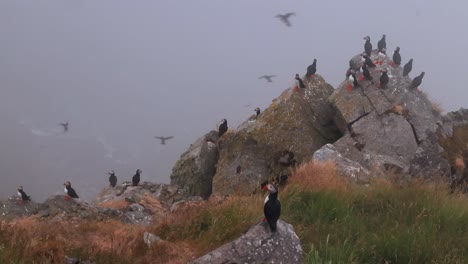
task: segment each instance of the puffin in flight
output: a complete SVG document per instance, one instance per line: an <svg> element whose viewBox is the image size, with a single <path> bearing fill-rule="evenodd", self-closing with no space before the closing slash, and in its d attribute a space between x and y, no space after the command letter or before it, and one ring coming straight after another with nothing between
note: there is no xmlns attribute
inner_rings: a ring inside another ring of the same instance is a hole
<svg viewBox="0 0 468 264"><path fill-rule="evenodd" d="M283 15L284 14L279 14L274 17L280 18L279 19L283 22L284 22L286 26L291 27L291 22L290 24L289 17L296 14L294 12L290 12L288 13L287 13Z"/></svg>
<svg viewBox="0 0 468 264"><path fill-rule="evenodd" d="M310 77L310 76L315 74L316 73L316 69L317 59L314 59L313 64L312 63L309 67L308 65L306 76L306 77Z"/></svg>
<svg viewBox="0 0 468 264"><path fill-rule="evenodd" d="M227 121L226 119L222 119L221 123L218 128L218 136L220 137L225 133L227 132L228 128Z"/></svg>
<svg viewBox="0 0 468 264"><path fill-rule="evenodd" d="M299 76L299 74L296 74L295 77L295 79L297 83L298 87L302 88L306 88L306 87L303 81Z"/></svg>
<svg viewBox="0 0 468 264"><path fill-rule="evenodd" d="M382 49L386 49L386 36L384 33L381 39L382 40L379 40L377 44L378 50L379 52L380 50L380 52L384 50Z"/></svg>
<svg viewBox="0 0 468 264"><path fill-rule="evenodd" d="M266 184L263 188L264 190L268 190L269 191L269 195L265 198L264 203L264 214L265 218L267 221L272 232L276 232L277 228L277 222L280 216L281 212L281 204L279 200L278 199L278 191L276 186L272 184Z"/></svg>
<svg viewBox="0 0 468 264"><path fill-rule="evenodd" d="M370 41L370 37L368 36L364 37L364 38L366 41L364 45L364 49L366 54L368 55L366 56L371 56L372 49L372 45Z"/></svg>
<svg viewBox="0 0 468 264"><path fill-rule="evenodd" d="M400 52L400 47L397 47L393 53L393 63L396 65L400 65L401 63L401 56L399 52Z"/></svg>
<svg viewBox="0 0 468 264"><path fill-rule="evenodd" d="M161 144L163 145L167 144L165 143L167 139L168 140L169 140L173 138L173 136L163 137L156 136L153 138L159 139L161 140Z"/></svg>
<svg viewBox="0 0 468 264"><path fill-rule="evenodd" d="M421 85L423 77L424 77L425 73L426 72L421 72L421 74L413 79L413 80L410 86L411 89L415 89L419 87L419 85Z"/></svg>
<svg viewBox="0 0 468 264"><path fill-rule="evenodd" d="M114 171L112 169L112 171L107 173L110 175L109 178L109 182L111 187L115 187L117 183L117 178Z"/></svg>
<svg viewBox="0 0 468 264"><path fill-rule="evenodd" d="M409 62L404 65L403 72L403 76L409 76L407 75L411 72L412 68L413 59L410 59Z"/></svg>
<svg viewBox="0 0 468 264"><path fill-rule="evenodd" d="M66 195L65 198L66 200L70 200L70 198L79 198L79 197L76 192L71 186L71 183L68 181L64 183L65 187L64 192L65 190Z"/></svg>
<svg viewBox="0 0 468 264"><path fill-rule="evenodd" d="M388 85L389 79L389 78L387 74L387 70L382 70L382 74L380 78L380 82L378 86L381 88L386 88L387 83Z"/></svg>
<svg viewBox="0 0 468 264"><path fill-rule="evenodd" d="M275 75L262 75L264 76L260 76L259 79L265 79L266 81L271 83L272 82L272 78L277 76Z"/></svg>
<svg viewBox="0 0 468 264"><path fill-rule="evenodd" d="M69 127L69 122L68 121L64 122L58 124L62 126L64 131L62 132L66 133L68 131Z"/></svg>
<svg viewBox="0 0 468 264"><path fill-rule="evenodd" d="M143 172L139 169L137 169L136 173L132 178L132 186L137 186L139 184L140 180L140 174Z"/></svg>
<svg viewBox="0 0 468 264"><path fill-rule="evenodd" d="M23 205L24 201L30 201L30 196L27 195L23 190L23 186L19 186L17 190L18 191L17 194L19 198L18 202Z"/></svg>

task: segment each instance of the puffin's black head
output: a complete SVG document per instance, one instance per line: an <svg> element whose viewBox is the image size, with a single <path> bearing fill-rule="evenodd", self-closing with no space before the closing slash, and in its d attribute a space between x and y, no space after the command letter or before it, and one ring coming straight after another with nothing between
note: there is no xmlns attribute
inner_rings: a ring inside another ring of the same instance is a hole
<svg viewBox="0 0 468 264"><path fill-rule="evenodd" d="M143 172L139 169L137 169L136 173L139 174L141 174Z"/></svg>
<svg viewBox="0 0 468 264"><path fill-rule="evenodd" d="M421 72L420 77L423 78L425 74L425 72Z"/></svg>
<svg viewBox="0 0 468 264"><path fill-rule="evenodd" d="M363 38L364 40L369 41L370 41L370 37L368 36L367 36Z"/></svg>
<svg viewBox="0 0 468 264"><path fill-rule="evenodd" d="M382 39L385 40L386 36L387 35L383 34Z"/></svg>
<svg viewBox="0 0 468 264"><path fill-rule="evenodd" d="M297 78L295 79L300 78L298 73L297 75L296 73L295 78Z"/></svg>
<svg viewBox="0 0 468 264"><path fill-rule="evenodd" d="M318 62L316 61L318 60L314 58L314 63Z"/></svg>
<svg viewBox="0 0 468 264"><path fill-rule="evenodd" d="M18 191L23 190L23 186L19 186L18 189Z"/></svg>
<svg viewBox="0 0 468 264"><path fill-rule="evenodd" d="M400 51L400 47L397 47L395 50L395 52L399 52Z"/></svg>
<svg viewBox="0 0 468 264"><path fill-rule="evenodd" d="M228 122L227 121L226 119L222 119L221 121L223 124Z"/></svg>
<svg viewBox="0 0 468 264"><path fill-rule="evenodd" d="M409 61L410 65L411 64L413 63L413 59L411 58Z"/></svg>
<svg viewBox="0 0 468 264"><path fill-rule="evenodd" d="M113 171L107 173L110 175L114 175L116 173L112 170Z"/></svg>
<svg viewBox="0 0 468 264"><path fill-rule="evenodd" d="M71 183L68 181L63 184L67 187L71 187Z"/></svg>
<svg viewBox="0 0 468 264"><path fill-rule="evenodd" d="M384 69L380 71L384 74L387 74L387 70L385 69Z"/></svg>
<svg viewBox="0 0 468 264"><path fill-rule="evenodd" d="M257 107L257 109L256 107L254 111L258 114L260 113L260 108Z"/></svg>
<svg viewBox="0 0 468 264"><path fill-rule="evenodd" d="M271 193L276 193L277 191L277 189L275 185L271 184L266 184L263 188L264 190L268 190Z"/></svg>

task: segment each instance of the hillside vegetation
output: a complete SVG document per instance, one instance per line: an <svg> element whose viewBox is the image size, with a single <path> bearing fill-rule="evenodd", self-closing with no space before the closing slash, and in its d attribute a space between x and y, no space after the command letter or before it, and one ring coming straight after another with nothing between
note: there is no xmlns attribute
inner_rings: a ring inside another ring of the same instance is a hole
<svg viewBox="0 0 468 264"><path fill-rule="evenodd" d="M353 185L339 176L333 163L308 164L296 169L288 185L279 190L283 209L281 218L294 226L296 232L302 241L305 263L468 263L468 200L464 195L449 191L443 183L428 183L417 180L410 182L404 181L393 175L376 178L367 185ZM125 224L115 221L96 222L92 221L51 222L32 217L0 223L0 263L62 263L65 255L91 260L97 263L184 263L238 237L263 218L263 194L250 196L231 196L226 199L211 199L207 202L186 207L169 216L161 225L145 227ZM145 230L156 234L164 240L149 248L142 242Z"/></svg>

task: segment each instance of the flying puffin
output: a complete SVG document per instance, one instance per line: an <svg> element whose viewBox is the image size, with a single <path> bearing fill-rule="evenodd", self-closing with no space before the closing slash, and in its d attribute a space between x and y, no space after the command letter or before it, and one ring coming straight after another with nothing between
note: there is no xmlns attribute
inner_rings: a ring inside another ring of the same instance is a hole
<svg viewBox="0 0 468 264"><path fill-rule="evenodd" d="M272 82L272 78L277 76L275 75L262 75L264 76L260 76L259 79L265 79L266 81L271 83Z"/></svg>
<svg viewBox="0 0 468 264"><path fill-rule="evenodd" d="M117 183L117 178L114 171L112 169L112 171L107 173L110 175L109 178L109 182L111 187L115 187Z"/></svg>
<svg viewBox="0 0 468 264"><path fill-rule="evenodd" d="M418 88L419 85L421 85L423 77L424 77L425 73L426 72L421 72L421 74L413 79L413 80L410 86L411 89L415 89Z"/></svg>
<svg viewBox="0 0 468 264"><path fill-rule="evenodd" d="M76 192L71 186L71 183L68 181L64 183L65 187L64 192L65 190L66 195L65 198L66 200L70 200L70 198L79 198L79 197Z"/></svg>
<svg viewBox="0 0 468 264"><path fill-rule="evenodd" d="M281 14L276 15L275 17L279 18L282 22L284 22L286 26L291 27L291 23L289 22L289 18L291 15L295 15L295 13L294 12L290 12L283 15Z"/></svg>
<svg viewBox="0 0 468 264"><path fill-rule="evenodd" d="M368 55L366 56L371 56L372 49L372 45L370 41L370 37L368 36L364 37L364 38L366 41L364 47L365 53Z"/></svg>
<svg viewBox="0 0 468 264"><path fill-rule="evenodd" d="M378 41L377 46L379 51L383 51L381 50L386 49L386 36L384 33L381 39L381 40Z"/></svg>
<svg viewBox="0 0 468 264"><path fill-rule="evenodd" d="M140 174L143 172L139 169L137 169L136 173L132 178L132 184L133 186L137 186L139 184L140 180Z"/></svg>
<svg viewBox="0 0 468 264"><path fill-rule="evenodd" d="M404 65L403 72L403 76L409 76L407 75L411 72L412 68L413 59L410 59L409 62Z"/></svg>
<svg viewBox="0 0 468 264"><path fill-rule="evenodd" d="M365 53L363 53L362 56L364 60L364 63L368 66L366 67L373 68L377 66L372 62L372 61L369 56Z"/></svg>
<svg viewBox="0 0 468 264"><path fill-rule="evenodd" d="M397 47L393 53L393 58L392 58L395 65L400 65L401 63L401 56L399 52L400 52L400 47Z"/></svg>
<svg viewBox="0 0 468 264"><path fill-rule="evenodd" d="M67 121L68 122L63 122L58 124L62 126L64 130L63 132L66 133L68 131L69 127L69 122Z"/></svg>
<svg viewBox="0 0 468 264"><path fill-rule="evenodd" d="M306 88L306 87L303 81L299 76L299 74L296 74L295 77L295 79L297 83L300 88Z"/></svg>
<svg viewBox="0 0 468 264"><path fill-rule="evenodd" d="M167 144L165 143L167 139L168 140L169 140L173 138L173 136L164 137L154 136L154 138L161 140L161 144L163 145Z"/></svg>
<svg viewBox="0 0 468 264"><path fill-rule="evenodd" d="M370 81L374 80L373 79L366 65L367 64L363 64L361 68L361 70L363 74L363 76L366 80Z"/></svg>
<svg viewBox="0 0 468 264"><path fill-rule="evenodd" d="M387 74L387 70L382 70L382 74L380 78L380 80L379 87L382 88L386 88L386 86L388 83L389 82L389 78Z"/></svg>
<svg viewBox="0 0 468 264"><path fill-rule="evenodd" d="M310 67L309 65L307 69L306 77L310 77L310 76L315 74L316 72L316 65L317 61L315 58L312 65L311 63Z"/></svg>
<svg viewBox="0 0 468 264"><path fill-rule="evenodd" d="M20 199L17 201L21 204L23 204L24 201L30 201L30 196L27 195L23 190L23 186L19 186L17 190L18 191L17 194Z"/></svg>
<svg viewBox="0 0 468 264"><path fill-rule="evenodd" d="M221 137L226 131L227 133L228 128L227 121L226 119L222 119L220 126L219 124L218 132L218 136Z"/></svg>
<svg viewBox="0 0 468 264"><path fill-rule="evenodd" d="M256 116L257 118L260 114L261 113L260 108L256 107L258 108L254 108L256 109L254 110L256 114Z"/></svg>
<svg viewBox="0 0 468 264"><path fill-rule="evenodd" d="M278 193L277 188L275 185L271 184L266 184L263 188L264 190L268 190L269 191L269 195L265 198L264 205L264 215L269 225L272 232L276 232L277 226L277 222L280 216L281 212L281 204L279 200L278 199Z"/></svg>

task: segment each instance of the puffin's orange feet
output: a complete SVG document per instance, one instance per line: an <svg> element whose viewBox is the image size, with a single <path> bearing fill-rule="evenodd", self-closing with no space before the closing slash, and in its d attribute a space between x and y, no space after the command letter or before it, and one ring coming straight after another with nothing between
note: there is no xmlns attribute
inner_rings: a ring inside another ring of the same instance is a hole
<svg viewBox="0 0 468 264"><path fill-rule="evenodd" d="M358 81L360 81L364 80L364 76L362 74L358 79Z"/></svg>
<svg viewBox="0 0 468 264"><path fill-rule="evenodd" d="M346 87L349 92L351 92L353 87L351 84L348 84L347 87Z"/></svg>
<svg viewBox="0 0 468 264"><path fill-rule="evenodd" d="M376 86L379 88L381 88L381 84L379 83L378 82Z"/></svg>
<svg viewBox="0 0 468 264"><path fill-rule="evenodd" d="M67 201L71 199L72 198L68 195L66 195L65 197L65 201L66 199Z"/></svg>

